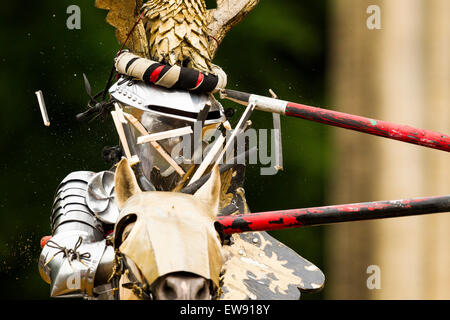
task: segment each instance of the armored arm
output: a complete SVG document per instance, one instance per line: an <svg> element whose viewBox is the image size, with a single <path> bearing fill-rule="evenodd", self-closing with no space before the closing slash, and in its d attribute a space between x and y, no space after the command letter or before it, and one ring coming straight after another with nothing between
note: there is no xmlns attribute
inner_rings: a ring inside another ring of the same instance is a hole
<svg viewBox="0 0 450 320"><path fill-rule="evenodd" d="M102 186L101 190L108 194L107 196L95 193L95 186L105 181L104 177L108 175L110 181L111 172L103 172L99 174L85 171L80 171L69 174L58 187L53 203L51 218L52 237L44 246L39 259L39 269L42 278L51 285L51 297L61 297L108 298L110 294L108 288L108 278L112 271L112 265L114 257L113 247L107 244L105 233L111 225L107 215L102 217L100 213L111 212L109 207L113 205L113 185ZM90 201L95 204L88 205L90 198L97 201Z"/></svg>

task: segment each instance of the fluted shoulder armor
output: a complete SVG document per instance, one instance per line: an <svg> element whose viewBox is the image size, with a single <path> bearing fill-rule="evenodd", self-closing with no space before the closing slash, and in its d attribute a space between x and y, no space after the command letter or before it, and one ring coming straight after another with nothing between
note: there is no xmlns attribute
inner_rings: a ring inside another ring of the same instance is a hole
<svg viewBox="0 0 450 320"><path fill-rule="evenodd" d="M39 268L42 278L51 285L51 297L77 297L94 298L108 291L107 280L111 271L114 254L112 246L107 245L106 233L114 223L119 211L114 203L114 174L109 171L97 173L86 171L76 171L65 177L58 187L54 198L50 220L52 237L44 246L39 259ZM98 292L100 287L102 292Z"/></svg>

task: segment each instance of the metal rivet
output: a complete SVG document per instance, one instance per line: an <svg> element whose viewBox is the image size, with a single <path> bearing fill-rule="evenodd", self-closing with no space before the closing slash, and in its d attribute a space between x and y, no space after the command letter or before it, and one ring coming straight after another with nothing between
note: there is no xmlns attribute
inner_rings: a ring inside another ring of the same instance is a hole
<svg viewBox="0 0 450 320"><path fill-rule="evenodd" d="M258 241L258 238L254 238L252 239L253 243L258 243L259 239Z"/></svg>
<svg viewBox="0 0 450 320"><path fill-rule="evenodd" d="M237 252L241 255L244 255L244 250L241 249Z"/></svg>

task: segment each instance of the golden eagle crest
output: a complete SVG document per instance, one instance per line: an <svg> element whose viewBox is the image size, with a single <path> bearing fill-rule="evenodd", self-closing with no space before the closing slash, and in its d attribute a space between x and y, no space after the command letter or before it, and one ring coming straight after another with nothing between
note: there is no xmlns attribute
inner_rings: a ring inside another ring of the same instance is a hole
<svg viewBox="0 0 450 320"><path fill-rule="evenodd" d="M96 7L109 10L106 21L116 28L116 36L120 43L124 44L128 37L126 45L132 52L146 58L163 63L188 67L207 72L211 72L212 60L219 45L229 30L240 22L257 4L260 0L217 0L217 9L207 9L204 0L149 0L144 3L142 0L96 0Z"/></svg>

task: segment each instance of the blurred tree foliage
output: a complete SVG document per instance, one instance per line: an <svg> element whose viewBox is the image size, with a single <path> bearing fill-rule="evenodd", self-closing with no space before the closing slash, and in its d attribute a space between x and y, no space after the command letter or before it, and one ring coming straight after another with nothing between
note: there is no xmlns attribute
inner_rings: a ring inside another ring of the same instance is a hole
<svg viewBox="0 0 450 320"><path fill-rule="evenodd" d="M94 8L94 0L77 3L81 10L81 30L67 30L67 7L75 3L65 0L40 0L26 3L9 1L2 6L0 64L0 90L2 98L0 136L2 152L0 190L0 297L8 299L48 299L49 287L39 276L37 260L40 252L39 239L50 232L49 218L54 193L61 180L70 172L80 170L98 171L108 169L108 164L101 159L101 151L104 145L117 145L117 137L109 118L104 122L78 123L73 117L85 109L88 99L83 86L82 72L88 76L94 91L103 90L112 66L112 59L120 47L116 41L113 28L104 21L107 12ZM325 104L326 1L262 1L255 10L225 38L215 60L228 74L229 88L266 95L270 87L283 99L317 105ZM327 132L324 126L300 120L282 118L285 170L274 176L260 176L258 165L249 166L246 181L247 198L252 211L258 211L324 205L328 163ZM314 228L282 231L271 233L323 270L323 234L321 226ZM43 91L51 122L50 128L43 126L35 94L38 89ZM270 114L255 112L251 118L255 128L272 128L272 118ZM235 107L238 111L234 117L236 122L243 108L224 100L224 107ZM320 298L322 294L314 294L312 298Z"/></svg>

